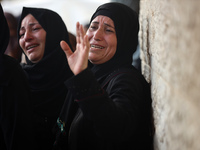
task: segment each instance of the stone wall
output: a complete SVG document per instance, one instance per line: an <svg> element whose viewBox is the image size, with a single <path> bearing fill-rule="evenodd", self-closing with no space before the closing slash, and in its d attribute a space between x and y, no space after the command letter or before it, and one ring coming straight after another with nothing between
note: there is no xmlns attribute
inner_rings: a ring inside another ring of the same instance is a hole
<svg viewBox="0 0 200 150"><path fill-rule="evenodd" d="M200 0L140 0L140 30L139 34L141 50L142 68L142 72L145 77L151 84L151 88L153 103L155 123L156 132L155 133L154 144L155 150L200 150L200 73L200 8L199 10Z"/></svg>

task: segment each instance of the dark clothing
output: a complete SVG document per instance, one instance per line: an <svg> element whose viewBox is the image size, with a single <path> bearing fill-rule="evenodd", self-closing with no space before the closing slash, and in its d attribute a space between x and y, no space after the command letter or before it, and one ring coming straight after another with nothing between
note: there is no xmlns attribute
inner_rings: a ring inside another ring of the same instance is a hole
<svg viewBox="0 0 200 150"><path fill-rule="evenodd" d="M32 111L30 103L30 88L29 88L27 79L21 67L17 61L10 57L5 55L2 59L3 59L3 67L5 68L1 77L0 88L0 149L3 150L15 150L20 149L24 150L29 149L35 149L34 146L32 126Z"/></svg>
<svg viewBox="0 0 200 150"><path fill-rule="evenodd" d="M67 60L65 54L60 46L60 41L65 40L69 45L69 38L67 29L61 17L55 12L47 9L37 8L31 8L23 7L22 13L19 24L18 31L18 35L20 29L22 20L29 14L33 15L34 17L44 29L46 32L46 39L44 55L42 59L38 63L33 63L26 57L27 64L23 64L22 66L27 75L31 90L32 96L32 102L34 114L33 120L34 122L34 130L36 142L40 147L38 148L48 150L52 149L53 143L55 139L55 136L52 132L53 127L56 125L56 121L59 115L62 106L66 97L68 91L63 82L73 75L69 68Z"/></svg>
<svg viewBox="0 0 200 150"><path fill-rule="evenodd" d="M88 68L77 75L66 81L66 85L69 89L69 93L62 110L58 123L59 130L55 144L55 149L82 150L82 149L93 150L151 150L152 146L152 141L151 130L152 126L151 117L151 102L150 87L144 78L132 65L132 56L136 49L138 42L138 34L139 26L138 17L136 13L128 7L119 3L108 3L100 6L92 16L91 21L97 16L101 15L109 17L114 23L117 40L117 47L115 55L108 61L102 64L90 64ZM94 41L98 44L98 40Z"/></svg>
<svg viewBox="0 0 200 150"><path fill-rule="evenodd" d="M24 150L28 149L31 150L35 150L33 138L32 123L31 119L32 117L32 112L30 104L30 90L27 79L21 67L17 61L9 56L4 55L9 39L9 31L7 23L1 5L0 6L0 18L1 22L0 27L0 81L0 150L15 150L19 149Z"/></svg>
<svg viewBox="0 0 200 150"><path fill-rule="evenodd" d="M64 146L69 148L71 150L78 150L82 149L93 150L131 150L135 149L140 150L150 150L152 137L150 135L151 123L150 125L151 107L150 90L149 86L145 80L135 68L132 67L115 70L103 80L99 82L97 82L91 71L87 69L81 73L66 82L66 84L71 94L67 97L64 109L60 117L61 120L65 122L65 131L60 135L58 143L65 140Z"/></svg>
<svg viewBox="0 0 200 150"><path fill-rule="evenodd" d="M4 14L1 4L0 5L0 17L1 21L0 26L0 32L1 30L0 34L1 32L0 37L0 56L4 55L4 53L8 45L9 39L10 37L9 28L5 17Z"/></svg>

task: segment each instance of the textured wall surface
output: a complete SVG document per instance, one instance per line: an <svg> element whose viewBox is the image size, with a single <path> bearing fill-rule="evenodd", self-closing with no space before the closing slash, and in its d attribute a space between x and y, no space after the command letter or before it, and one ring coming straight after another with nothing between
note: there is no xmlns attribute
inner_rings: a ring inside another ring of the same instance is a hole
<svg viewBox="0 0 200 150"><path fill-rule="evenodd" d="M142 73L151 84L151 88L153 103L155 123L156 130L154 142L155 150L200 150L200 73L200 8L199 10L200 0L140 0L140 30L139 34L141 50L142 68Z"/></svg>

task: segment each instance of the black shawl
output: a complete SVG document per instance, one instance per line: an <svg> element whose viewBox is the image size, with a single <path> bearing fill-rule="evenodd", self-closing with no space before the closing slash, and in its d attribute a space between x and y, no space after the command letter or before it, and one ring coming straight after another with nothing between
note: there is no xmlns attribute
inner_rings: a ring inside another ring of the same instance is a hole
<svg viewBox="0 0 200 150"><path fill-rule="evenodd" d="M7 47L9 40L9 30L7 22L5 17L4 14L1 4L0 7L0 21L1 19L0 28L0 69L1 67L0 72L0 82L4 82L6 80L2 78L3 73L5 68L3 68L3 59L4 53Z"/></svg>
<svg viewBox="0 0 200 150"><path fill-rule="evenodd" d="M60 46L60 40L64 40L71 46L69 42L69 38L67 29L61 17L57 13L47 9L37 8L30 8L24 7L21 16L19 23L18 32L18 39L19 37L19 28L20 30L22 20L29 14L32 14L44 29L46 32L46 42L44 55L42 59L37 63L33 63L26 57L27 64L21 65L27 74L30 85L33 95L33 103L36 111L41 114L41 113L45 116L57 116L60 110L62 104L66 95L67 91L63 83L67 79L73 74L69 68L67 60L65 55L63 51Z"/></svg>
<svg viewBox="0 0 200 150"><path fill-rule="evenodd" d="M4 54L5 51L7 47L9 40L9 30L7 22L3 12L2 6L0 4L0 21L1 19L0 28L1 33L0 36L0 42L1 40L0 45L0 53L1 55Z"/></svg>
<svg viewBox="0 0 200 150"><path fill-rule="evenodd" d="M13 58L4 54L8 44L9 40L9 29L1 4L0 5L0 22L1 20L0 27L0 149L3 150L8 149L6 150L21 149L36 149L34 146L35 144L33 140L32 133L31 109L30 102L30 91L28 84L27 79L19 63Z"/></svg>
<svg viewBox="0 0 200 150"><path fill-rule="evenodd" d="M5 75L6 69L5 65L5 61L4 56L5 58L4 52L5 52L8 45L10 36L9 32L9 28L5 17L4 14L1 4L0 6L0 21L1 19L0 28L0 84L7 85L9 81L10 75Z"/></svg>

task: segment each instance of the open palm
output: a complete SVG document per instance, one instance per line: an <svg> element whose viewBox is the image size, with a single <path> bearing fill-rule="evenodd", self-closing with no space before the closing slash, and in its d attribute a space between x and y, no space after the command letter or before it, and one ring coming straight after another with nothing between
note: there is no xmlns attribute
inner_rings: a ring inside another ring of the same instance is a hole
<svg viewBox="0 0 200 150"><path fill-rule="evenodd" d="M60 43L61 47L65 53L67 58L68 62L70 68L74 74L75 75L79 74L81 71L85 70L88 66L88 57L90 44L89 43L87 35L86 36L82 25L79 24L79 21L76 25L76 37L77 43L75 52L72 52L72 51L69 46L65 41L61 41Z"/></svg>

